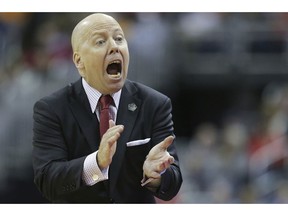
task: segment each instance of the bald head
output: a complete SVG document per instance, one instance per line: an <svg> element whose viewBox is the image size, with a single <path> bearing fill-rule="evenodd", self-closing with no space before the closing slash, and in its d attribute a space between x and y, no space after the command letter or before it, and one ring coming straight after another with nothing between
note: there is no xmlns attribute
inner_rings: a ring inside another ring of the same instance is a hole
<svg viewBox="0 0 288 216"><path fill-rule="evenodd" d="M97 29L106 28L110 25L112 24L116 24L119 26L120 30L121 28L118 22L112 17L106 14L100 13L96 13L90 15L86 17L77 24L72 32L71 41L73 51L77 51L79 47L80 42L81 43L89 37L89 33L93 31L93 29L99 28Z"/></svg>
<svg viewBox="0 0 288 216"><path fill-rule="evenodd" d="M103 94L111 94L120 90L123 86L127 77L129 62L129 53L128 44L125 38L123 30L117 21L112 17L108 15L99 13L95 13L88 16L79 22L75 27L72 33L71 40L73 51L73 61L80 75L89 85Z"/></svg>

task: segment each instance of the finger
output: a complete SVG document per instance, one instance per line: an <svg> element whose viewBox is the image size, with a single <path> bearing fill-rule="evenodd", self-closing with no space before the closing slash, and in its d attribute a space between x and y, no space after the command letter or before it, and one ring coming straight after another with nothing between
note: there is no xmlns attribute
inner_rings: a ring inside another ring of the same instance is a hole
<svg viewBox="0 0 288 216"><path fill-rule="evenodd" d="M102 140L106 140L106 142L108 142L111 146L113 143L113 142L117 141L124 129L124 126L122 125L116 125L112 127L107 130L104 134L102 138Z"/></svg>
<svg viewBox="0 0 288 216"><path fill-rule="evenodd" d="M157 171L152 171L146 176L150 176L148 177L151 178L156 179L161 177L160 173Z"/></svg>
<svg viewBox="0 0 288 216"><path fill-rule="evenodd" d="M116 132L118 133L116 133L108 139L108 143L110 147L114 145L114 143L115 145L120 136L120 133Z"/></svg>
<svg viewBox="0 0 288 216"><path fill-rule="evenodd" d="M174 161L174 157L170 156L169 158L161 163L160 162L159 168L159 172L161 172L166 169L170 167L170 166Z"/></svg>
<svg viewBox="0 0 288 216"><path fill-rule="evenodd" d="M175 163L174 162L175 160L173 156L170 156L169 159L169 164Z"/></svg>
<svg viewBox="0 0 288 216"><path fill-rule="evenodd" d="M171 134L171 136L166 137L162 143L161 147L164 149L167 149L173 142L174 138Z"/></svg>
<svg viewBox="0 0 288 216"><path fill-rule="evenodd" d="M105 132L111 134L112 135L117 132L121 133L124 129L124 126L122 125L115 125L111 127Z"/></svg>
<svg viewBox="0 0 288 216"><path fill-rule="evenodd" d="M115 122L114 121L110 119L109 122L109 128L113 127L114 125L115 127Z"/></svg>
<svg viewBox="0 0 288 216"><path fill-rule="evenodd" d="M152 179L154 178L149 178L146 180L142 179L141 182L141 186L144 186L154 180Z"/></svg>

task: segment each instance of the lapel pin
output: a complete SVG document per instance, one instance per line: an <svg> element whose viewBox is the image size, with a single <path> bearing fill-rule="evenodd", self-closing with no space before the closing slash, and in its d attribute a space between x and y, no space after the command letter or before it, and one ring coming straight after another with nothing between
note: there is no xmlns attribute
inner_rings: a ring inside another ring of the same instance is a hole
<svg viewBox="0 0 288 216"><path fill-rule="evenodd" d="M132 111L132 112L136 110L137 108L136 104L134 103L130 103L132 104L128 104L128 110Z"/></svg>

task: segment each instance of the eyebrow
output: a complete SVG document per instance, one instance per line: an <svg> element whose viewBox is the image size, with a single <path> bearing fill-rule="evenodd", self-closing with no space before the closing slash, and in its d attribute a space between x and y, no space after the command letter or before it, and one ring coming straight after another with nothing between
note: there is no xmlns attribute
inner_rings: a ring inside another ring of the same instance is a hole
<svg viewBox="0 0 288 216"><path fill-rule="evenodd" d="M91 37L92 38L99 35L103 35L107 33L109 30L96 30L92 32ZM122 29L121 28L117 28L113 30L112 29L113 33L115 33L119 32L124 35L124 33Z"/></svg>

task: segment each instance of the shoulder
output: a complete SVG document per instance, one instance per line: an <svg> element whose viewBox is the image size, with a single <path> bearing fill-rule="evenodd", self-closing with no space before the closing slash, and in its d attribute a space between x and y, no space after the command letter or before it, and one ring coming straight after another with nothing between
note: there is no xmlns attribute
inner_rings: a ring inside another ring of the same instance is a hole
<svg viewBox="0 0 288 216"><path fill-rule="evenodd" d="M53 110L62 109L68 104L71 97L69 96L74 95L75 95L75 92L78 87L80 82L79 81L75 81L77 82L71 83L62 88L55 91L49 95L42 97L42 98L35 102L34 107L45 106L49 107Z"/></svg>
<svg viewBox="0 0 288 216"><path fill-rule="evenodd" d="M63 101L67 96L67 94L69 90L69 85L66 86L54 92L49 95L43 97L36 102L36 103L40 101L44 102L48 104L59 104L57 103L61 101L63 104Z"/></svg>
<svg viewBox="0 0 288 216"><path fill-rule="evenodd" d="M129 80L127 80L125 85L128 90L133 93L139 95L137 96L143 99L154 100L170 100L167 96L159 91L141 83Z"/></svg>

